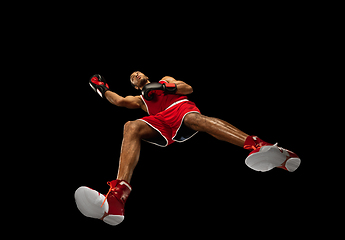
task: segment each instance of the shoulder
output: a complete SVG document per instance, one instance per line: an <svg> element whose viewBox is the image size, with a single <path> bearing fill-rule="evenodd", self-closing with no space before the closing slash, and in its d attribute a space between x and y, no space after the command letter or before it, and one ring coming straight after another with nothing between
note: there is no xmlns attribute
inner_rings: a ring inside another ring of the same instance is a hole
<svg viewBox="0 0 345 240"><path fill-rule="evenodd" d="M133 97L136 98L138 103L139 103L141 109L145 111L146 112L148 112L147 109L146 105L142 97L143 96L138 95L138 96Z"/></svg>
<svg viewBox="0 0 345 240"><path fill-rule="evenodd" d="M142 97L139 95L138 96L134 96L134 97L139 104L142 105L144 104Z"/></svg>

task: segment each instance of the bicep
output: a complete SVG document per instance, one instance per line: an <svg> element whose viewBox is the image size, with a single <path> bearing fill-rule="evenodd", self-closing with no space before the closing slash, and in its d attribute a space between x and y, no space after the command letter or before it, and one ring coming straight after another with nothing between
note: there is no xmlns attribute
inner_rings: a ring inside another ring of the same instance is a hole
<svg viewBox="0 0 345 240"><path fill-rule="evenodd" d="M175 78L168 76L163 77L161 80L166 81L166 82L170 83L179 82L175 80L177 79L173 79Z"/></svg>
<svg viewBox="0 0 345 240"><path fill-rule="evenodd" d="M181 84L185 84L183 81L177 80L175 78L168 76L166 76L161 79L161 80L165 81L169 83L174 83L178 85Z"/></svg>
<svg viewBox="0 0 345 240"><path fill-rule="evenodd" d="M166 76L161 79L161 80L165 81L169 83L174 83L178 85L182 85L184 84L188 85L188 84L180 80L176 80L175 78L168 76Z"/></svg>

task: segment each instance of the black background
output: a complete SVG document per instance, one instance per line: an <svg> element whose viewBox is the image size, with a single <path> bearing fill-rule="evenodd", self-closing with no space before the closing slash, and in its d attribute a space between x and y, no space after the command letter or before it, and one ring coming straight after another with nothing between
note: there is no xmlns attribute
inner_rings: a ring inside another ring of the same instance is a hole
<svg viewBox="0 0 345 240"><path fill-rule="evenodd" d="M314 106L307 97L310 83L309 74L315 70L310 61L313 57L312 44L305 26L309 23L305 21L296 23L293 17L279 18L279 12L273 15L247 18L243 15L234 17L219 9L216 19L207 16L189 17L187 11L181 15L163 15L147 18L143 14L132 24L115 13L85 13L84 20L75 20L63 34L56 34L55 55L64 59L53 65L56 88L63 88L62 92L55 92L54 101L56 112L50 117L58 119L59 131L55 132L57 138L64 136L64 141L55 145L53 153L62 160L55 164L61 174L58 178L64 181L62 202L68 206L66 225L82 236L94 233L116 237L139 233L154 236L163 232L168 236L178 236L182 231L192 236L210 233L220 236L243 228L260 233L289 226L291 216L296 218L296 225L301 225L305 213L296 213L297 209L304 206L305 197L308 193L308 179L304 177L311 163L304 145L312 130ZM137 119L147 115L142 111L115 107L99 97L88 85L89 77L96 73L103 75L112 90L123 96L139 94L130 84L129 77L132 71L142 71L154 82L167 75L186 82L195 90L188 98L196 103L202 114L219 118L229 122L250 135L256 135L268 142L275 143L298 154L302 161L300 168L293 173L278 169L263 173L251 170L244 163L248 151L221 141L201 132L185 143L178 143L162 148L143 142L140 160L135 170L131 183L133 190L126 204L125 221L118 226L112 227L100 221L84 217L78 210L74 201L74 191L80 186L87 186L105 194L108 190L107 182L116 178L124 124L128 121Z"/></svg>

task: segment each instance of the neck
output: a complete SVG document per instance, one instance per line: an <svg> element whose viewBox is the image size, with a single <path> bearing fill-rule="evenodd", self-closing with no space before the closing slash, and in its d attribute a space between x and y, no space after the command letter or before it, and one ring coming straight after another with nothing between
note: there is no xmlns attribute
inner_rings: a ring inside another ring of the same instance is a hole
<svg viewBox="0 0 345 240"><path fill-rule="evenodd" d="M150 81L148 79L147 82L141 87L138 89L142 90L144 86L150 83Z"/></svg>

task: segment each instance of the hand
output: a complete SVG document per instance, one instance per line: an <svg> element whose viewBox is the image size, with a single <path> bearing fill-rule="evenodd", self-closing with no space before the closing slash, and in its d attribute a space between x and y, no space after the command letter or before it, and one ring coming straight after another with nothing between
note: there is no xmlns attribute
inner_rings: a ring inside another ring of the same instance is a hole
<svg viewBox="0 0 345 240"><path fill-rule="evenodd" d="M154 94L166 93L169 94L175 94L177 90L176 84L172 83L162 83L164 84L153 82L155 83L150 83L144 86L142 90L142 94L146 100L150 101L151 100L154 98Z"/></svg>
<svg viewBox="0 0 345 240"><path fill-rule="evenodd" d="M150 101L151 100L154 98L154 93L155 93L160 90L160 91L164 92L163 87L164 89L163 84L158 83L156 82L152 82L154 83L150 83L144 86L142 90L142 94L146 100Z"/></svg>
<svg viewBox="0 0 345 240"><path fill-rule="evenodd" d="M104 79L105 78L98 74L95 74L90 78L89 83L93 90L99 94L103 99L104 97L105 92L109 90L109 86Z"/></svg>

